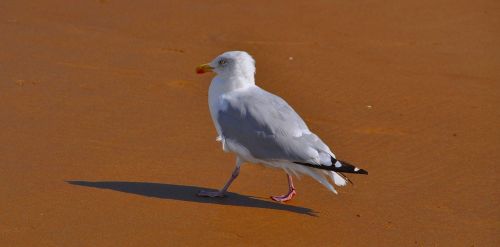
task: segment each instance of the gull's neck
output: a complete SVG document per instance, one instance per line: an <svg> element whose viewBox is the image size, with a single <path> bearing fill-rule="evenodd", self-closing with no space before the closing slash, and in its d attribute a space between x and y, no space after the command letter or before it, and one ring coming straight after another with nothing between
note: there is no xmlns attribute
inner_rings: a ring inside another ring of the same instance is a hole
<svg viewBox="0 0 500 247"><path fill-rule="evenodd" d="M211 88L215 89L221 94L233 91L235 90L247 88L255 85L254 77L253 76L250 78L246 76L223 76L217 75L212 81L210 87Z"/></svg>

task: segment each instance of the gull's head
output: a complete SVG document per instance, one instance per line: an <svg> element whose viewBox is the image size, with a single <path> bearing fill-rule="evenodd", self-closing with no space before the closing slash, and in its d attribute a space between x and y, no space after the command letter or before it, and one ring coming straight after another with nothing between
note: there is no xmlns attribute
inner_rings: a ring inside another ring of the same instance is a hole
<svg viewBox="0 0 500 247"><path fill-rule="evenodd" d="M247 53L243 51L231 51L223 53L214 59L209 63L201 65L197 67L196 72L200 74L203 73L213 71L219 76L225 78L241 78L253 81L255 72L255 62L253 58Z"/></svg>

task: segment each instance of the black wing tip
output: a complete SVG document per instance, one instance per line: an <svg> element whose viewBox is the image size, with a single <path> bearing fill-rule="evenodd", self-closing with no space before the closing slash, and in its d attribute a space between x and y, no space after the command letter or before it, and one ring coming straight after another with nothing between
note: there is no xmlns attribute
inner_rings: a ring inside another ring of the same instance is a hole
<svg viewBox="0 0 500 247"><path fill-rule="evenodd" d="M350 171L343 171L348 173L359 174L368 175L368 171L357 167L353 165L348 162L340 160L337 160L332 157L332 164L335 164L336 161L338 161L342 164L343 168L348 170Z"/></svg>
<svg viewBox="0 0 500 247"><path fill-rule="evenodd" d="M332 158L332 165L328 166L320 165L315 165L307 163L301 162L293 162L293 163L310 167L318 169L328 170L336 172L342 172L355 174L359 174L368 175L368 171L363 169L358 168L355 166L347 162L338 160L342 165L341 167L336 167L335 164L337 160Z"/></svg>
<svg viewBox="0 0 500 247"><path fill-rule="evenodd" d="M356 173L361 174L368 175L368 171L364 170L365 169L361 169Z"/></svg>

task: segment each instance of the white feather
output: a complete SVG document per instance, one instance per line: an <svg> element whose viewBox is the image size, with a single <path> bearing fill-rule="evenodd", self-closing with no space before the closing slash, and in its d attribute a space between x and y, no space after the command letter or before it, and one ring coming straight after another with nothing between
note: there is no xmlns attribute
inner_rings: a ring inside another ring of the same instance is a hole
<svg viewBox="0 0 500 247"><path fill-rule="evenodd" d="M343 186L347 185L347 180L335 172L332 171L330 172L332 181L338 186Z"/></svg>

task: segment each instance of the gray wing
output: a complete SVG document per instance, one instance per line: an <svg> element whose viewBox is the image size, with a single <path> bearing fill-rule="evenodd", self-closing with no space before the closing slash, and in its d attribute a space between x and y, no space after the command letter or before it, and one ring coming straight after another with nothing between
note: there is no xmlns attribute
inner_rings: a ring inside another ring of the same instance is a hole
<svg viewBox="0 0 500 247"><path fill-rule="evenodd" d="M223 137L229 143L234 142L246 148L253 157L263 160L283 160L295 162L306 162L314 164L320 164L331 163L330 160L331 151L315 134L311 133L305 123L295 111L281 98L257 87L240 92L233 93L223 98L223 103L224 107L218 113L217 118Z"/></svg>

